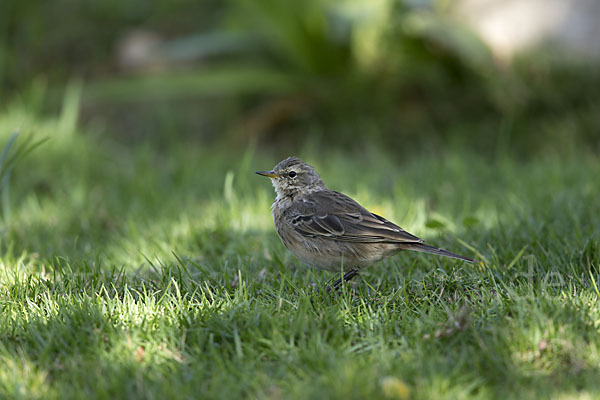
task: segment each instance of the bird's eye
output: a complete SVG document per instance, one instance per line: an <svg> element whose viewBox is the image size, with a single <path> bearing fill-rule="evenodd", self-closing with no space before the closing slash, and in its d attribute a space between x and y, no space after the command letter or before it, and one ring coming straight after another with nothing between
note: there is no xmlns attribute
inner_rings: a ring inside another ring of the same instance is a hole
<svg viewBox="0 0 600 400"><path fill-rule="evenodd" d="M297 175L298 174L294 171L290 171L288 174L289 177L291 178L295 178Z"/></svg>

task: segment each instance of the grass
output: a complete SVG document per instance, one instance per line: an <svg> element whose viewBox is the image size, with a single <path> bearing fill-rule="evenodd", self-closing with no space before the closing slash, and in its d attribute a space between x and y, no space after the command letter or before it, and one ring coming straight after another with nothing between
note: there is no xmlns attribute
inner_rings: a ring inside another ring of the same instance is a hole
<svg viewBox="0 0 600 400"><path fill-rule="evenodd" d="M149 140L126 146L102 133L81 132L63 118L35 118L17 106L0 112L0 133L5 143L16 126L51 139L15 165L10 182L10 217L2 222L0 266L0 398L371 398L412 399L463 398L591 398L600 396L600 309L598 302L600 279L599 201L600 163L596 154L549 155L524 162L501 155L490 161L465 150L400 158L369 148L362 155L319 151L309 144L295 153L316 166L330 187L349 194L429 242L478 259L475 265L409 252L374 265L339 295L328 295L321 290L334 275L305 268L285 250L273 230L269 207L274 195L268 182L252 173L290 154L253 146L243 151L203 147L201 143L169 141L159 147Z"/></svg>

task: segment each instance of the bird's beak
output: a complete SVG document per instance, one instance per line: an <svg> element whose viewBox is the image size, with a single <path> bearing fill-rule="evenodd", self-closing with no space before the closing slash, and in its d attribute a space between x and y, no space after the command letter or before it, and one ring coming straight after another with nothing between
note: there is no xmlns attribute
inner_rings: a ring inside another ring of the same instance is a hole
<svg viewBox="0 0 600 400"><path fill-rule="evenodd" d="M257 174L271 178L276 178L280 176L273 171L256 171L256 175Z"/></svg>

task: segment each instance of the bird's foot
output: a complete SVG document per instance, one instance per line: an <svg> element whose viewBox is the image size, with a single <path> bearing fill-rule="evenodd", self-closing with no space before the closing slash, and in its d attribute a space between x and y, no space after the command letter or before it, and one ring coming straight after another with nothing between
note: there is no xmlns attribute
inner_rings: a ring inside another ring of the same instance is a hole
<svg viewBox="0 0 600 400"><path fill-rule="evenodd" d="M351 269L351 270L345 273L344 276L336 281L331 285L327 287L327 292L329 293L332 291L337 292L341 285L346 282L350 281L353 278L359 274L358 270L356 269Z"/></svg>

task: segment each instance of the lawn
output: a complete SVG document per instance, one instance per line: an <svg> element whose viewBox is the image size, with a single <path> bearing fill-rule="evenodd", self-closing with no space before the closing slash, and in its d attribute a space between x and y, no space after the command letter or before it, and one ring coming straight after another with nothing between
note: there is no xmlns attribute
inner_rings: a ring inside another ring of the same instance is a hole
<svg viewBox="0 0 600 400"><path fill-rule="evenodd" d="M294 152L317 168L328 187L343 192L433 244L477 259L475 265L417 253L403 253L373 266L335 295L322 290L339 275L308 269L286 251L275 234L269 211L275 193L267 180L253 174L292 154L256 144L245 148L209 147L193 139L127 142L94 128L79 129L68 107L58 116L37 116L19 105L0 110L0 136L4 145L16 127L40 137L50 138L16 165L3 192L0 273L0 398L379 398L402 399L474 398L594 398L600 396L600 185L600 158L591 152L546 153L525 160L502 153L487 158L461 148L402 157L370 147L359 154L336 149L329 151L310 144Z"/></svg>

